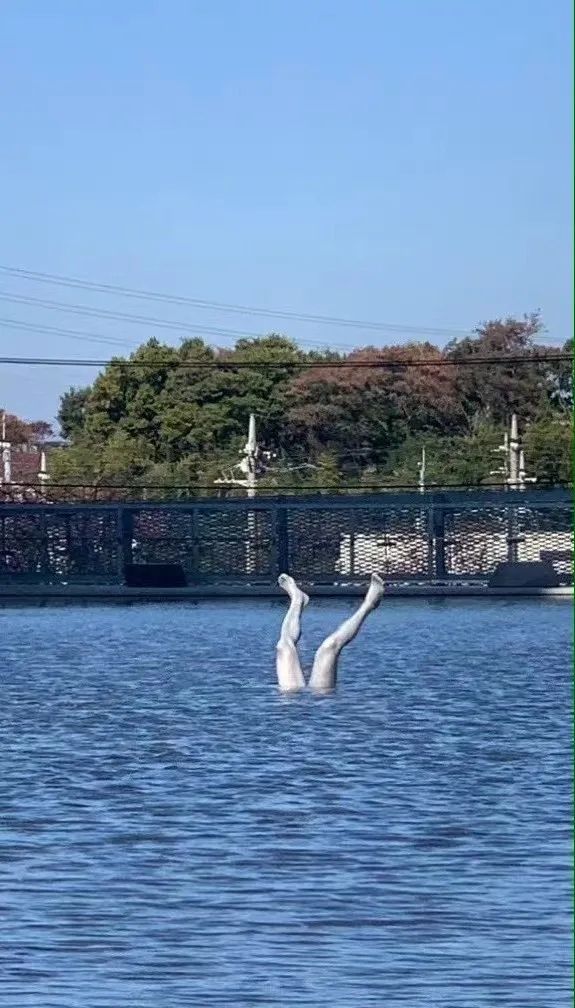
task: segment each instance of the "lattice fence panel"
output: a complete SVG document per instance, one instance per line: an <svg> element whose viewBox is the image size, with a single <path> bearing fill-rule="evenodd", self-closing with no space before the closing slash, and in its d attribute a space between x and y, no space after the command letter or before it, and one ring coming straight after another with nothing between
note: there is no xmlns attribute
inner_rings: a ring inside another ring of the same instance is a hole
<svg viewBox="0 0 575 1008"><path fill-rule="evenodd" d="M288 516L288 526L290 570L296 578L331 581L335 578L367 577L372 571L378 571L389 579L428 579L430 571L430 561L427 511L418 509L362 509L292 510Z"/></svg>
<svg viewBox="0 0 575 1008"><path fill-rule="evenodd" d="M119 580L119 541L117 512L113 510L83 510L79 512L46 512L46 540L50 572L53 579L95 583L109 583Z"/></svg>
<svg viewBox="0 0 575 1008"><path fill-rule="evenodd" d="M495 569L497 564L508 559L508 537L514 534L507 510L503 508L478 508L458 511L449 511L445 513L445 566L447 575L465 578L478 578L489 576Z"/></svg>
<svg viewBox="0 0 575 1008"><path fill-rule="evenodd" d="M200 508L195 509L157 509L141 510L134 515L133 538L133 558L135 563L180 563L189 577L215 581L230 578L258 577L267 578L272 577L274 549L271 512L261 510L251 511Z"/></svg>
<svg viewBox="0 0 575 1008"><path fill-rule="evenodd" d="M134 563L139 564L163 563L168 564L181 564L187 572L192 572L195 543L194 513L192 509L186 510L163 508L139 509L133 513L133 526L132 557Z"/></svg>
<svg viewBox="0 0 575 1008"><path fill-rule="evenodd" d="M573 574L573 541L571 529L571 513L569 508L540 508L515 506L507 508L480 508L445 512L445 545L446 573L451 576L468 577L490 576L497 564L510 558L515 550L518 561L551 560L560 575L567 577Z"/></svg>
<svg viewBox="0 0 575 1008"><path fill-rule="evenodd" d="M17 513L0 514L0 579L53 583L63 583L71 581L95 583L111 583L118 579L118 554L119 548L116 511L108 511L76 509L68 511L33 510Z"/></svg>
<svg viewBox="0 0 575 1008"><path fill-rule="evenodd" d="M518 543L518 560L523 561L549 560L563 580L573 576L573 546L572 513L571 508L517 508L515 513Z"/></svg>
<svg viewBox="0 0 575 1008"><path fill-rule="evenodd" d="M197 511L197 540L198 544L197 563L199 576L210 580L251 577L269 580L274 575L275 547L273 532L272 512L267 510L241 511L230 511L204 508Z"/></svg>
<svg viewBox="0 0 575 1008"><path fill-rule="evenodd" d="M4 581L15 579L38 581L42 579L46 566L44 522L41 512L13 513L0 514L1 549L0 558L0 578Z"/></svg>

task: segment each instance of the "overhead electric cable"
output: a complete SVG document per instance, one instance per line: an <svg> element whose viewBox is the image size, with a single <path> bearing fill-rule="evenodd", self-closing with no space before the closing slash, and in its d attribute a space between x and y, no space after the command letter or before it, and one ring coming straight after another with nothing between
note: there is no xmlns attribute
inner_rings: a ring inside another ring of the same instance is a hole
<svg viewBox="0 0 575 1008"><path fill-rule="evenodd" d="M198 308L270 318L292 319L298 321L376 331L453 337L473 335L471 330L433 326L420 326L369 320L345 318L340 316L299 312L286 309L274 309L208 300L177 295L107 283L93 281L40 271L34 271L0 264L0 270L6 274L23 279L60 286L145 300L182 305Z"/></svg>
<svg viewBox="0 0 575 1008"><path fill-rule="evenodd" d="M160 358L153 361L117 358L107 360L64 358L42 358L0 357L0 364L12 365L68 367L72 366L101 367L114 366L126 368L151 368L162 367L173 368L234 370L238 369L271 370L290 368L303 370L362 369L376 369L380 368L397 369L407 368L497 366L549 364L573 361L573 355L566 353L546 353L520 356L497 355L489 356L471 355L455 358L425 358L364 360L300 361L296 359L274 360L224 359L206 360Z"/></svg>

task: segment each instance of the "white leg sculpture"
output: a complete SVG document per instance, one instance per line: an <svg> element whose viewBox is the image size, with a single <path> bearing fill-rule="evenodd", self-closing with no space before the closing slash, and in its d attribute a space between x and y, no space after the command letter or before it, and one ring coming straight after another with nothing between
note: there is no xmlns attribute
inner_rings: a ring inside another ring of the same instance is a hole
<svg viewBox="0 0 575 1008"><path fill-rule="evenodd" d="M325 692L333 690L336 684L338 658L344 646L354 639L367 616L379 603L384 593L385 588L383 580L375 572L371 577L371 582L363 602L354 614L340 625L340 627L323 642L316 653L308 686L313 690L319 692Z"/></svg>
<svg viewBox="0 0 575 1008"><path fill-rule="evenodd" d="M277 647L276 665L278 684L281 691L292 692L305 688L305 681L299 659L296 645L301 635L301 616L303 609L309 601L309 597L299 589L293 578L286 574L281 574L278 579L278 584L288 595L290 599L289 609L283 621Z"/></svg>

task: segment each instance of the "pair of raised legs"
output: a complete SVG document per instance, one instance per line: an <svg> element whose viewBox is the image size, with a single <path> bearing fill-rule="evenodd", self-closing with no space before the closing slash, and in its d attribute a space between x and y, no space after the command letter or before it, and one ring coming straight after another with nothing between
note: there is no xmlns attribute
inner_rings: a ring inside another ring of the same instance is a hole
<svg viewBox="0 0 575 1008"><path fill-rule="evenodd" d="M374 573L363 602L352 616L343 622L337 630L325 639L316 653L308 685L313 691L326 692L334 689L336 684L338 658L344 646L354 639L368 614L377 607L384 592L384 584L380 576ZM288 594L290 601L288 611L283 621L277 647L276 667L279 689L285 692L291 692L303 689L306 685L297 650L297 644L301 635L301 618L303 610L309 601L309 597L299 588L293 578L286 574L281 574L278 580L280 587Z"/></svg>

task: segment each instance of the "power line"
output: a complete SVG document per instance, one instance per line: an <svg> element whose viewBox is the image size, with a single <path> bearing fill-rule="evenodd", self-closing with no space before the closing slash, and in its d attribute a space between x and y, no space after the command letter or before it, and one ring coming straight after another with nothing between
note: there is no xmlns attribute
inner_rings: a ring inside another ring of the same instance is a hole
<svg viewBox="0 0 575 1008"><path fill-rule="evenodd" d="M264 370L290 369L311 370L352 369L454 367L462 366L467 367L498 365L548 364L573 361L573 355L566 353L546 353L520 356L497 355L491 356L471 355L459 358L426 358L365 360L301 361L292 359L279 361L263 360L230 360L220 359L208 361L173 359L158 359L154 361L142 361L118 358L107 360L64 358L38 358L0 357L0 364L34 366L81 366L103 368L109 366L128 368L155 368L159 367L210 370L232 370L241 369Z"/></svg>
<svg viewBox="0 0 575 1008"><path fill-rule="evenodd" d="M33 271L0 264L0 271L12 276L38 282L101 293L114 294L125 297L227 312L270 318L277 318L342 327L417 335L457 337L473 335L471 330L424 326L417 326L376 321L352 319L335 316L298 312L285 309L272 309L206 300L87 280L39 271Z"/></svg>
<svg viewBox="0 0 575 1008"><path fill-rule="evenodd" d="M42 334L63 336L83 342L95 342L108 345L113 345L123 347L132 351L138 348L122 340L97 334L85 333L81 331L49 326L42 326L18 320L4 318L0 318L0 327L14 328L29 332L36 332Z"/></svg>
<svg viewBox="0 0 575 1008"><path fill-rule="evenodd" d="M241 331L203 324L161 319L153 317L133 315L126 313L94 308L90 306L60 302L4 292L0 292L0 299L11 303L44 308L87 317L124 322L187 333L237 339L262 339L265 334L258 332ZM325 348L325 341L306 339L298 339L302 345ZM339 349L352 349L349 345L338 344ZM97 336L97 342L106 338Z"/></svg>
<svg viewBox="0 0 575 1008"><path fill-rule="evenodd" d="M190 332L228 338L261 339L264 333L231 329L224 327L137 315L65 302L61 302L4 292L0 292L0 299L13 303L45 308L90 317L118 321L176 331ZM342 320L330 316L300 315L296 313L277 313L254 309L253 314L291 318L326 324L340 325L406 335L433 336L472 336L473 332L466 330L452 330L430 327L420 327L382 323L371 323L349 320ZM46 276L46 281L77 287L81 289L121 293L131 296L176 303L197 303L193 300L169 295L162 295L115 287L111 285L92 284L87 281L75 281ZM298 342L304 345L326 347L325 341L298 338ZM538 342L550 340L549 334L538 334ZM11 268L0 265L0 271L22 273ZM206 306L218 307L217 303L207 302L197 302ZM351 348L349 344L337 344L339 349ZM235 306L238 311L252 311ZM94 340L101 341L104 337L97 336ZM226 306L218 305L222 310Z"/></svg>
<svg viewBox="0 0 575 1008"><path fill-rule="evenodd" d="M8 292L0 292L0 299L12 303L29 305L86 316L144 325L172 330L240 338L261 338L262 333L247 332L200 324L166 320L152 317L133 315L128 313L92 308L91 306L72 304L12 294Z"/></svg>

